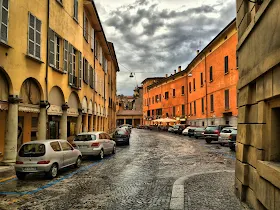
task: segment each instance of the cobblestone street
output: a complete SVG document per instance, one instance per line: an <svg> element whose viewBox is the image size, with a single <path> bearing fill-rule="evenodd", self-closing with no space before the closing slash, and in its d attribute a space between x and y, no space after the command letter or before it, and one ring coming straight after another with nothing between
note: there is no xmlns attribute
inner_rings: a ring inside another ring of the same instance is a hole
<svg viewBox="0 0 280 210"><path fill-rule="evenodd" d="M220 170L234 170L235 160L235 153L231 152L228 147L222 147L216 144L206 145L204 140L195 140L195 139L168 133L133 129L131 139L130 146L119 146L116 155L107 157L101 161L86 158L83 162L82 167L78 170L72 169L62 171L56 179L51 181L46 179L42 176L29 175L25 181L21 181L14 179L0 183L0 209L113 209L168 209L173 185L174 181L182 176L198 173L208 172ZM229 185L233 196L234 182L233 175L231 179L227 179L227 184L223 181L218 184L220 188L225 184L228 189ZM192 188L198 190L203 188L192 186ZM218 182L222 175L213 180Z"/></svg>

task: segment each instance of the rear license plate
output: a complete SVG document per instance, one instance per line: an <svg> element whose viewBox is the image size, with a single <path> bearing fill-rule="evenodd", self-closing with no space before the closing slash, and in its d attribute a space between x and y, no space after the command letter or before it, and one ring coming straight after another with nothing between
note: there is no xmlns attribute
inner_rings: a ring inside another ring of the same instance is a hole
<svg viewBox="0 0 280 210"><path fill-rule="evenodd" d="M25 167L27 168L23 168L23 171L28 172L37 170L36 169L36 167Z"/></svg>
<svg viewBox="0 0 280 210"><path fill-rule="evenodd" d="M88 148L88 146L86 145L80 145L79 148Z"/></svg>

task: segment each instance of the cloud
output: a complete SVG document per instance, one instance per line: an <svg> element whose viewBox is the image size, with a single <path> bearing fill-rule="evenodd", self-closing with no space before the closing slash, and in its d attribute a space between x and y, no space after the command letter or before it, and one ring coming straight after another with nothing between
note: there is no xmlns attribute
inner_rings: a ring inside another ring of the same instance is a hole
<svg viewBox="0 0 280 210"><path fill-rule="evenodd" d="M137 72L136 77L138 84L147 77L158 76L164 76L166 72L172 73L180 64L184 69L190 61L195 57L197 49L201 49L209 43L235 16L235 0L217 0L211 4L189 8L182 3L182 7L178 9L162 8L157 0L136 0L132 3L119 6L108 11L104 8L100 0L97 6L105 18L103 25L105 29L107 38L114 43L121 71L118 75L118 94L132 94L136 82L134 79L129 80L129 73L127 69L133 72Z"/></svg>

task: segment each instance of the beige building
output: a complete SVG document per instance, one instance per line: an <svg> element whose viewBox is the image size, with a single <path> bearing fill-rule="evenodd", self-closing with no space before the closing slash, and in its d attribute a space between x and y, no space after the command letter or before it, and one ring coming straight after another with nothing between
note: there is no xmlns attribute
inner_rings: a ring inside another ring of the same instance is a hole
<svg viewBox="0 0 280 210"><path fill-rule="evenodd" d="M243 0L237 0L237 11L238 43L237 50L239 73L239 81L238 85L239 93L238 102L239 110L236 160L236 193L241 200L246 202L255 209L280 209L280 69L279 65L280 59L280 26L279 21L280 1L276 0L257 0L253 1Z"/></svg>
<svg viewBox="0 0 280 210"><path fill-rule="evenodd" d="M54 139L59 138L68 140L78 133L84 131L101 130L108 131L116 126L116 73L119 69L113 44L107 41L94 2L90 0L30 0L26 1L10 0L0 0L0 114L0 152L3 156L2 163L7 164L15 162L16 152L21 144L32 140L49 138Z"/></svg>

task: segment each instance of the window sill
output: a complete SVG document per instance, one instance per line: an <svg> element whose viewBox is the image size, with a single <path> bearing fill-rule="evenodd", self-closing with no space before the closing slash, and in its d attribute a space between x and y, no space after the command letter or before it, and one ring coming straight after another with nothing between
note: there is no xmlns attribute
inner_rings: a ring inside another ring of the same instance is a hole
<svg viewBox="0 0 280 210"><path fill-rule="evenodd" d="M186 94L181 94L181 96L184 96Z"/></svg>
<svg viewBox="0 0 280 210"><path fill-rule="evenodd" d="M229 73L229 71L224 74L226 75L230 74Z"/></svg>
<svg viewBox="0 0 280 210"><path fill-rule="evenodd" d="M280 162L264 161L258 160L257 163L257 171L259 175L270 182L275 186L278 188L280 188L280 181L279 183L280 177Z"/></svg>
<svg viewBox="0 0 280 210"><path fill-rule="evenodd" d="M210 111L210 113L214 113L214 111Z"/></svg>
<svg viewBox="0 0 280 210"><path fill-rule="evenodd" d="M79 90L80 90L82 89L71 85L70 85L72 89Z"/></svg>
<svg viewBox="0 0 280 210"><path fill-rule="evenodd" d="M63 8L64 7L62 2L58 0L55 1Z"/></svg>
<svg viewBox="0 0 280 210"><path fill-rule="evenodd" d="M25 56L30 59L39 63L42 64L44 63L41 59L33 57L32 55L26 54Z"/></svg>
<svg viewBox="0 0 280 210"><path fill-rule="evenodd" d="M79 24L79 23L76 17L73 16L74 21L78 24Z"/></svg>
<svg viewBox="0 0 280 210"><path fill-rule="evenodd" d="M13 47L11 47L11 46L6 43L2 41L0 41L0 45L8 49Z"/></svg>
<svg viewBox="0 0 280 210"><path fill-rule="evenodd" d="M53 70L62 74L67 74L67 73L61 70L56 68L57 67L50 66Z"/></svg>

